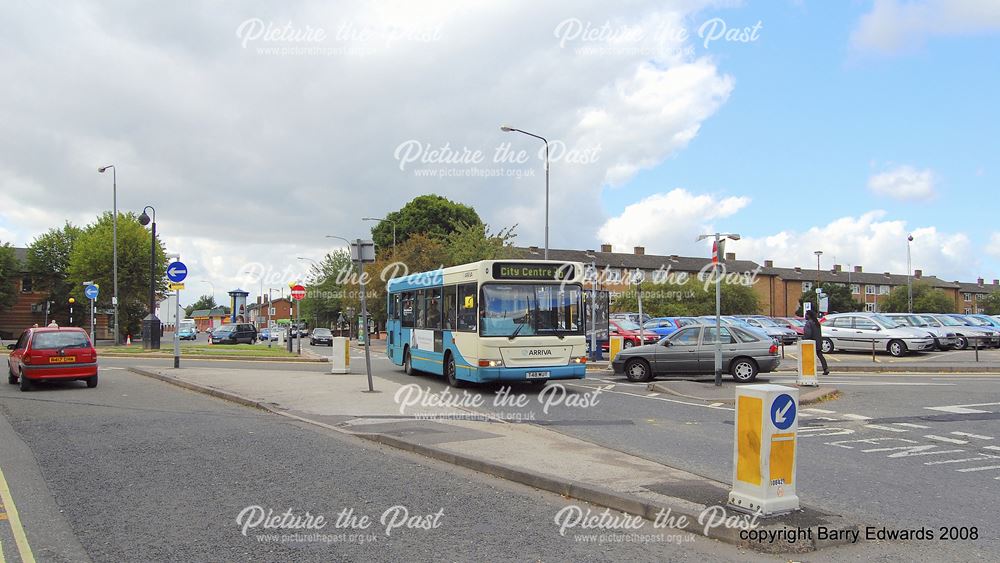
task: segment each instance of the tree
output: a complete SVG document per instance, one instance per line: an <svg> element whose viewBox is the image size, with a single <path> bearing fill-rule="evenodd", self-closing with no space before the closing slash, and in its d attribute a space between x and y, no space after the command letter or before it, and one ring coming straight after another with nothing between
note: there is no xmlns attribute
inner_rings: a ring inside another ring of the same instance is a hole
<svg viewBox="0 0 1000 563"><path fill-rule="evenodd" d="M35 287L48 292L48 300L52 302L49 310L51 316L61 316L68 308L68 299L73 289L70 282L68 273L71 256L75 242L83 231L68 222L61 228L53 228L34 239L27 249L27 268L33 278Z"/></svg>
<svg viewBox="0 0 1000 563"><path fill-rule="evenodd" d="M448 234L445 241L447 260L445 265L449 266L469 263L481 260L510 258L514 256L512 240L517 236L514 232L517 225L501 229L498 233L492 234L487 224L461 224L455 230Z"/></svg>
<svg viewBox="0 0 1000 563"><path fill-rule="evenodd" d="M312 281L307 283L307 294L300 304L302 319L313 319L314 326L334 326L344 308L345 291L349 283L356 283L355 266L350 258L350 253L344 249L327 254L319 264L311 267L309 275Z"/></svg>
<svg viewBox="0 0 1000 563"><path fill-rule="evenodd" d="M16 278L19 273L20 268L13 249L8 243L0 243L0 309L8 309L15 303L17 295L16 290Z"/></svg>
<svg viewBox="0 0 1000 563"><path fill-rule="evenodd" d="M913 311L921 313L950 313L955 312L955 303L943 290L936 288L925 282L912 283L913 301ZM885 312L892 312L899 313L908 312L908 291L906 286L897 286L885 298L879 300L879 310Z"/></svg>
<svg viewBox="0 0 1000 563"><path fill-rule="evenodd" d="M983 299L978 300L984 313L990 315L1000 315L1000 292L993 292Z"/></svg>
<svg viewBox="0 0 1000 563"><path fill-rule="evenodd" d="M217 304L213 296L209 295L202 295L194 302L184 308L186 317L190 317L194 311L206 309L210 310L216 308Z"/></svg>
<svg viewBox="0 0 1000 563"><path fill-rule="evenodd" d="M863 309L863 305L854 299L849 286L838 283L824 283L819 286L828 297L829 313L838 312L838 313L859 311ZM799 305L796 311L796 315L800 316L804 315L803 306L803 302L810 302L813 310L819 313L818 301L815 291L809 291L803 293L799 301Z"/></svg>
<svg viewBox="0 0 1000 563"><path fill-rule="evenodd" d="M471 226L483 225L480 217L472 207L451 201L438 195L430 194L416 197L399 210L388 214L385 221L378 222L372 229L372 237L378 249L389 249L393 245L393 227L395 223L396 245L401 244L417 233L431 237L440 238L446 237L462 225Z"/></svg>
<svg viewBox="0 0 1000 563"><path fill-rule="evenodd" d="M691 275L682 283L656 283L647 281L641 284L643 304L643 312L652 316L698 316L715 314L715 288L714 281L707 282L696 275ZM751 285L722 281L720 295L720 309L722 315L742 315L757 314L759 310L759 300ZM612 304L612 312L638 312L638 294L634 289L620 294Z"/></svg>
<svg viewBox="0 0 1000 563"><path fill-rule="evenodd" d="M148 296L150 284L150 231L141 225L134 213L119 214L118 227L118 271L120 330L123 337L127 334L138 334L141 330L141 321L148 313ZM113 292L113 249L112 214L108 212L99 217L95 223L88 225L76 239L70 258L67 272L72 295L79 302L85 302L82 282L92 280L101 287L96 307L110 309ZM157 240L154 262L154 290L161 295L166 289L166 260L162 240Z"/></svg>

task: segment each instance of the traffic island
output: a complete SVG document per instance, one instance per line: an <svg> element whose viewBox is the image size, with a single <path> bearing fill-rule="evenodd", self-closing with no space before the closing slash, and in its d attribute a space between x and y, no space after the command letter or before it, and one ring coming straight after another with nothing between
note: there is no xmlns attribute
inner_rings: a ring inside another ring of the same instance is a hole
<svg viewBox="0 0 1000 563"><path fill-rule="evenodd" d="M737 512L727 505L729 485L647 459L585 441L531 423L500 420L492 413L464 407L424 406L404 413L399 398L409 387L375 376L376 395L363 392L367 387L364 376L266 370L188 368L177 370L158 368L129 368L135 373L306 423L459 466L630 515L639 516L662 526L766 553L801 553L856 541L859 524L839 515L808 506L789 514L763 519Z"/></svg>
<svg viewBox="0 0 1000 563"><path fill-rule="evenodd" d="M723 386L715 386L714 382L687 380L666 380L649 383L647 387L647 391L662 393L709 403L721 403L729 405L735 404L736 389L741 385L730 381L723 381ZM840 396L840 391L835 387L827 385L822 385L818 387L804 387L800 389L799 403L804 405L827 401Z"/></svg>

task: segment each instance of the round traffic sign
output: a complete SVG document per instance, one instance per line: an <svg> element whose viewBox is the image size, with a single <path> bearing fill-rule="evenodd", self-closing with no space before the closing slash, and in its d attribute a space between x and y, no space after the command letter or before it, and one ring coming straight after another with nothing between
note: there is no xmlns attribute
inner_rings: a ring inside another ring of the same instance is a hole
<svg viewBox="0 0 1000 563"><path fill-rule="evenodd" d="M795 423L796 412L795 400L788 394L780 394L773 402L771 408L771 419L774 426L780 430L787 430Z"/></svg>
<svg viewBox="0 0 1000 563"><path fill-rule="evenodd" d="M306 295L306 290L304 286L300 285L295 285L291 290L291 295L293 299L298 300L303 299Z"/></svg>
<svg viewBox="0 0 1000 563"><path fill-rule="evenodd" d="M188 272L186 265L179 261L175 261L167 266L167 276L169 281L175 283L179 283L186 279Z"/></svg>
<svg viewBox="0 0 1000 563"><path fill-rule="evenodd" d="M97 298L99 293L99 288L96 284L92 284L85 287L85 295L88 299L93 300Z"/></svg>

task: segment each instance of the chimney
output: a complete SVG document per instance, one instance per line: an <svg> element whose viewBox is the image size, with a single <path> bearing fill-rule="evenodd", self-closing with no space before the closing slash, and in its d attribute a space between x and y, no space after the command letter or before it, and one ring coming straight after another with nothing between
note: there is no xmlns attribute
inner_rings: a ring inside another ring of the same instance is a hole
<svg viewBox="0 0 1000 563"><path fill-rule="evenodd" d="M602 244L601 247L601 252L607 253L611 253L612 251L612 245L610 244Z"/></svg>
<svg viewBox="0 0 1000 563"><path fill-rule="evenodd" d="M765 260L764 263L764 267L767 268L773 268L773 260Z"/></svg>
<svg viewBox="0 0 1000 563"><path fill-rule="evenodd" d="M977 282L979 286L983 286L984 284L984 279L982 278L978 278Z"/></svg>
<svg viewBox="0 0 1000 563"><path fill-rule="evenodd" d="M862 266L855 266L854 269L854 273L862 273Z"/></svg>
<svg viewBox="0 0 1000 563"><path fill-rule="evenodd" d="M644 247L640 246L635 246L633 250L635 255L640 256L644 255L645 251Z"/></svg>
<svg viewBox="0 0 1000 563"><path fill-rule="evenodd" d="M725 260L728 261L735 261L736 259L736 254L732 252L729 252L725 253Z"/></svg>
<svg viewBox="0 0 1000 563"><path fill-rule="evenodd" d="M529 248L528 249L530 253L536 254L538 253L539 247L535 246L529 246Z"/></svg>
<svg viewBox="0 0 1000 563"><path fill-rule="evenodd" d="M994 279L993 281L993 285L1000 285L1000 279Z"/></svg>
<svg viewBox="0 0 1000 563"><path fill-rule="evenodd" d="M884 277L889 278L891 276L890 272L886 271L888 272L884 272Z"/></svg>
<svg viewBox="0 0 1000 563"><path fill-rule="evenodd" d="M916 269L915 271L914 269L914 273L913 277L917 279L920 279L922 276L922 270L920 269Z"/></svg>
<svg viewBox="0 0 1000 563"><path fill-rule="evenodd" d="M669 259L674 262L678 261L679 257L679 255L673 254L674 255L670 255Z"/></svg>
<svg viewBox="0 0 1000 563"><path fill-rule="evenodd" d="M588 249L584 252L588 255L589 255L593 256L595 254L595 250L591 249Z"/></svg>
<svg viewBox="0 0 1000 563"><path fill-rule="evenodd" d="M839 264L835 264L833 267L833 272L838 273L842 272L842 266Z"/></svg>
<svg viewBox="0 0 1000 563"><path fill-rule="evenodd" d="M802 272L802 268L797 266L794 269L796 273L800 273Z"/></svg>

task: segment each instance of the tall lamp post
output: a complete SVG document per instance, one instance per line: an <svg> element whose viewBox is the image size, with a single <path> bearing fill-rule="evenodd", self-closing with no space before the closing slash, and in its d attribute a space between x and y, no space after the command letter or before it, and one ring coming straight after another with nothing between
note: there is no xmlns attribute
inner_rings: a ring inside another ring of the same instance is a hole
<svg viewBox="0 0 1000 563"><path fill-rule="evenodd" d="M505 132L518 132L542 140L545 146L545 228L544 259L548 260L549 254L549 171L550 167L549 162L549 146L547 141L544 137L519 129L501 125L500 129Z"/></svg>
<svg viewBox="0 0 1000 563"><path fill-rule="evenodd" d="M907 238L907 278L908 300L908 313L912 314L913 310L912 274L911 253L911 244L914 238L911 233Z"/></svg>
<svg viewBox="0 0 1000 563"><path fill-rule="evenodd" d="M397 221L384 218L365 217L361 219L364 221L389 222L392 224L392 241L393 255L395 254L396 240L396 229Z"/></svg>
<svg viewBox="0 0 1000 563"><path fill-rule="evenodd" d="M155 273L156 247L156 232L155 209L151 206L145 206L139 218L140 225L145 226L151 223L150 283L149 292L149 313L143 322L143 349L160 349L160 322L155 313L155 289L156 277ZM151 214L146 214L148 209Z"/></svg>
<svg viewBox="0 0 1000 563"><path fill-rule="evenodd" d="M114 314L114 335L115 345L120 344L119 329L118 290L117 265L117 201L116 178L116 168L113 164L97 168L99 173L103 173L111 169L113 176L113 291L112 302Z"/></svg>
<svg viewBox="0 0 1000 563"><path fill-rule="evenodd" d="M368 242L357 239L353 242L345 238L332 235L326 235L326 238L331 238L343 241L348 244L350 249L356 248L359 278L359 290L361 294L361 315L362 323L361 328L364 332L365 342L365 352L366 368L368 379L368 392L374 392L371 370L370 352L371 346L371 340L368 331L368 313L366 299L364 277L364 262L366 259L364 249ZM352 249L352 259L355 253ZM368 261L374 261L371 257Z"/></svg>
<svg viewBox="0 0 1000 563"><path fill-rule="evenodd" d="M715 233L700 235L696 240L699 241L714 237L717 259L713 269L713 273L715 278L716 294L716 320L715 367L714 371L715 377L715 386L722 386L721 375L722 371L721 330L721 276L718 270L723 261L722 239L725 238L736 241L740 240L741 235L733 233Z"/></svg>

